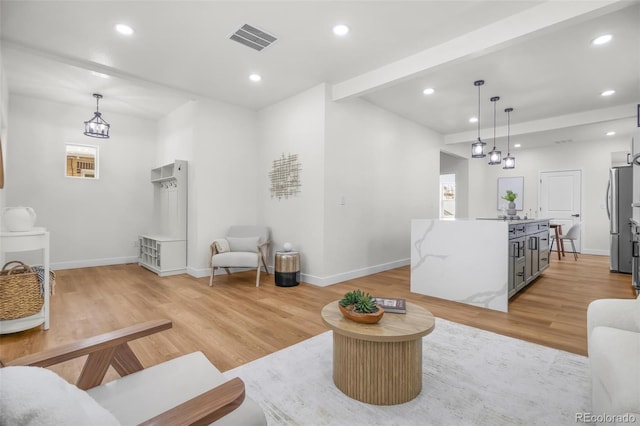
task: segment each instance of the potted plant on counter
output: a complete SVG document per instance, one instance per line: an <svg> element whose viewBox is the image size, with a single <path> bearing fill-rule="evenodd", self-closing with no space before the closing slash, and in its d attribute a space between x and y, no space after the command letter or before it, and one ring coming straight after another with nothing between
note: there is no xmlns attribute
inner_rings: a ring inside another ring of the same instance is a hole
<svg viewBox="0 0 640 426"><path fill-rule="evenodd" d="M346 293L343 298L338 302L341 313L347 318L357 322L371 324L379 322L384 313L384 309L380 306L376 304L375 300L370 294L366 294L359 290L355 290Z"/></svg>
<svg viewBox="0 0 640 426"><path fill-rule="evenodd" d="M507 214L510 216L515 216L516 214L516 208L515 201L517 197L518 194L514 192L511 190L507 190L505 195L502 196L502 199L508 201L508 207Z"/></svg>

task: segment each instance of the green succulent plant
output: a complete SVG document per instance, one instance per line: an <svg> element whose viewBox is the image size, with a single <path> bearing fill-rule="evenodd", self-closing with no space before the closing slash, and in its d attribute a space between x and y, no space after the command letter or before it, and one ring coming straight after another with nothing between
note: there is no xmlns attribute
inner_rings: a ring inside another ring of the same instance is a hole
<svg viewBox="0 0 640 426"><path fill-rule="evenodd" d="M375 301L375 300L369 293L364 293L358 289L358 290L347 292L344 296L339 302L340 305L344 307L351 305L354 305L354 311L362 313L371 313L379 311Z"/></svg>
<svg viewBox="0 0 640 426"><path fill-rule="evenodd" d="M514 202L517 197L518 194L510 190L506 190L506 195L502 196L503 199L510 202Z"/></svg>

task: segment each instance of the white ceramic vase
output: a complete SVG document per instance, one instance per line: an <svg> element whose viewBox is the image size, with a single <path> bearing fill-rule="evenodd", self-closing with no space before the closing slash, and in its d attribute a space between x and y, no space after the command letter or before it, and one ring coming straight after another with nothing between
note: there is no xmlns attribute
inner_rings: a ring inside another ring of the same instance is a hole
<svg viewBox="0 0 640 426"><path fill-rule="evenodd" d="M517 212L516 210L516 206L515 202L509 202L508 206L507 213L509 216L515 216Z"/></svg>
<svg viewBox="0 0 640 426"><path fill-rule="evenodd" d="M32 230L36 221L36 212L30 207L7 207L3 209L2 218L3 225L6 230L14 232L23 232Z"/></svg>

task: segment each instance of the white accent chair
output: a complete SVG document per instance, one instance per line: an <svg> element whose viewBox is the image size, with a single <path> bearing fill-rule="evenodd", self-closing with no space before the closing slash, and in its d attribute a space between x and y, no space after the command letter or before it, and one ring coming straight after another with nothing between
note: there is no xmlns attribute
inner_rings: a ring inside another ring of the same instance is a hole
<svg viewBox="0 0 640 426"><path fill-rule="evenodd" d="M3 396L0 400L0 411L6 424L76 424L127 425L148 424L159 425L198 424L267 426L266 416L258 404L245 396L244 382L238 378L229 380L207 360L202 352L195 352L144 369L127 342L173 327L170 320L155 320L85 339L8 362L4 368L0 368L0 382ZM43 368L87 355L84 367L74 386L51 371ZM122 377L101 385L109 367L113 367Z"/></svg>
<svg viewBox="0 0 640 426"><path fill-rule="evenodd" d="M602 299L593 301L589 305L587 313L588 352L592 381L592 414L597 415L605 414L612 415L635 415L636 421L640 420L640 296L636 299Z"/></svg>
<svg viewBox="0 0 640 426"><path fill-rule="evenodd" d="M580 235L581 223L576 224L572 225L568 232L558 237L561 241L555 242L555 236L552 232L550 235L551 240L551 244L549 250L550 254L552 251L554 242L561 245L558 246L562 248L562 253L564 257L564 241L570 241L572 248L575 260L578 260L577 252L574 241L578 239Z"/></svg>
<svg viewBox="0 0 640 426"><path fill-rule="evenodd" d="M232 226L227 233L226 237L214 240L210 247L210 260L211 274L209 286L213 285L215 270L222 267L230 275L230 268L256 268L256 287L258 287L260 282L260 272L261 266L264 266L265 272L269 275L267 264L265 258L269 256L270 235L270 231L268 227L262 226Z"/></svg>

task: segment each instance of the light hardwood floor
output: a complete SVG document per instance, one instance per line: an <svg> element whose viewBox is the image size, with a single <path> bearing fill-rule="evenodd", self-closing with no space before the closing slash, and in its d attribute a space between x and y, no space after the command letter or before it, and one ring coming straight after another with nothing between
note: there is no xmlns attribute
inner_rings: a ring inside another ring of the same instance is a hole
<svg viewBox="0 0 640 426"><path fill-rule="evenodd" d="M260 288L255 288L255 272L217 276L213 287L208 287L208 278L196 278L186 275L162 278L134 264L57 271L56 295L51 298L51 328L45 332L41 326L27 331L0 336L0 360L7 361L63 343L152 319L167 318L173 321L173 329L136 341L132 346L145 366L149 366L180 355L200 350L223 372L327 331L320 318L320 311L325 304L338 299L347 291L357 288L375 295L405 298L428 309L437 317L579 354L586 355L586 309L589 302L601 298L634 298L635 294L631 286L631 275L609 273L608 257L581 255L577 262L568 256L560 262L554 256L550 267L540 278L512 299L508 314L411 293L409 267L403 267L326 287L318 287L304 283L295 287L275 287L272 275L262 275ZM74 380L81 368L80 361L71 361L54 369L68 380Z"/></svg>

